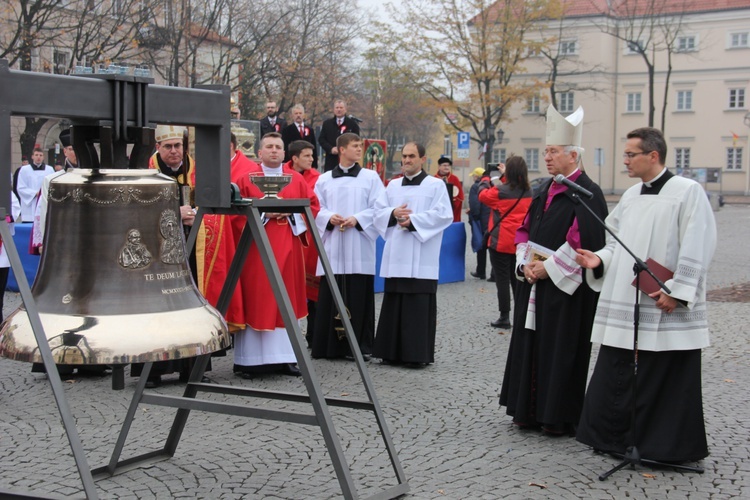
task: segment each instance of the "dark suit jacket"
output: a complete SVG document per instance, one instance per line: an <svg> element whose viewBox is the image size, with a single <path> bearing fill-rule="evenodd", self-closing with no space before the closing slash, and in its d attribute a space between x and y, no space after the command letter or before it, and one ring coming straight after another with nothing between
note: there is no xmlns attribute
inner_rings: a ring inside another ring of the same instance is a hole
<svg viewBox="0 0 750 500"><path fill-rule="evenodd" d="M331 149L336 146L336 141L338 137L344 133L351 133L360 134L360 129L358 123L349 117L345 117L342 126L339 127L336 122L336 117L324 121L322 125L319 139L319 143L325 152L325 171L331 170L340 163L338 155L331 153Z"/></svg>
<svg viewBox="0 0 750 500"><path fill-rule="evenodd" d="M305 135L301 136L296 123L291 123L282 129L281 133L285 148L285 162L292 160L289 151L289 145L296 140L305 140L313 145L313 164L312 168L317 169L318 162L317 161L317 144L314 131L308 124L305 124Z"/></svg>
<svg viewBox="0 0 750 500"><path fill-rule="evenodd" d="M281 132L287 124L284 119L277 116L275 126L271 126L270 122L267 116L260 120L260 140L266 133L273 132Z"/></svg>

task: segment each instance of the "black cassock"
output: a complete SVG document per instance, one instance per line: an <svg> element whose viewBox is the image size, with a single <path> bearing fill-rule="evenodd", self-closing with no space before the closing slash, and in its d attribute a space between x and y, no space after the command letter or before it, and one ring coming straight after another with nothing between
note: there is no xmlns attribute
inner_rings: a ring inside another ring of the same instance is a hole
<svg viewBox="0 0 750 500"><path fill-rule="evenodd" d="M536 330L525 329L527 309L532 286L527 281L519 282L517 289L513 329L499 403L507 408L507 412L518 425L542 425L552 430L571 430L577 425L583 404L591 349L590 337L598 296L587 285L585 280L572 295L562 292L549 278L536 282ZM577 217L582 248L597 250L603 247L605 242L604 229L578 201L571 196L570 189L555 196L546 212L544 208L551 180L533 199L528 215L530 219L529 240L551 249L557 249L565 243L568 230ZM586 201L602 220L607 216L607 208L601 189L583 173L575 182L594 193L594 199Z"/></svg>

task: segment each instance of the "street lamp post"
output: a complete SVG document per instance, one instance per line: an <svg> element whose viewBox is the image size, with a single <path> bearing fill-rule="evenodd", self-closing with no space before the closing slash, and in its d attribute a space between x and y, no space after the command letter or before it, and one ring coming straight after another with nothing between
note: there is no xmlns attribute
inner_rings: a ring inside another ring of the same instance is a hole
<svg viewBox="0 0 750 500"><path fill-rule="evenodd" d="M494 148L495 134L496 128L492 125L490 125L485 128L484 139L484 143L483 147L486 147L486 151L484 153L484 163L485 171L488 167L489 163L491 163L492 156L492 152Z"/></svg>

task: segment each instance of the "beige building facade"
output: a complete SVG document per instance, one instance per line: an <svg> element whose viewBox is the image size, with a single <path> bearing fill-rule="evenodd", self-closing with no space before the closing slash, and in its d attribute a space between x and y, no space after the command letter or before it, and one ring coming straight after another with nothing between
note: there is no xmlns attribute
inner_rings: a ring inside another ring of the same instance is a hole
<svg viewBox="0 0 750 500"><path fill-rule="evenodd" d="M601 11L607 4L602 1L574 0L568 2L565 18L542 27L529 37L539 40L551 38L561 63L556 83L558 110L565 115L573 112L580 104L585 110L583 138L585 171L608 193L621 193L636 182L627 176L622 160L623 147L629 130L648 125L649 89L647 64L629 40L635 39L646 48L650 60L654 61L654 127L662 129L661 109L666 98L664 133L669 147L667 165L703 183L709 192L750 195L750 0L681 1L665 0L658 19L672 32L672 51L664 50L663 28L651 28L655 23L647 16L603 16ZM492 161L502 161L511 154L524 156L530 168L530 178L547 176L544 162L545 112L551 99L547 90L534 99L515 105L509 114L509 121L503 125L502 142L495 142ZM549 59L539 55L527 59L527 71L523 79L549 81ZM483 165L473 144L468 169ZM671 57L672 70L666 85L669 52Z"/></svg>

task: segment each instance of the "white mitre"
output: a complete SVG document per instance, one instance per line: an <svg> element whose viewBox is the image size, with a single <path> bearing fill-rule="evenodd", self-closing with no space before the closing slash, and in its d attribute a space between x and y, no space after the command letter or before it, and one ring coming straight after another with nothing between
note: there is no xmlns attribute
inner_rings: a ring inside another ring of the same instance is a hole
<svg viewBox="0 0 750 500"><path fill-rule="evenodd" d="M155 141L158 143L164 141L177 139L182 141L185 131L185 127L181 126L169 125L157 125L155 132Z"/></svg>
<svg viewBox="0 0 750 500"><path fill-rule="evenodd" d="M567 117L563 117L551 104L548 108L546 118L546 145L576 146L580 147L582 143L582 132L584 112L582 107L579 106L578 109Z"/></svg>

